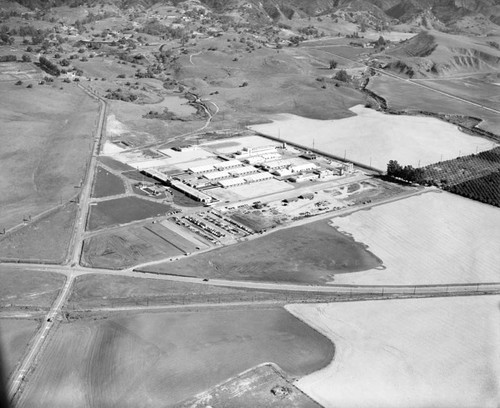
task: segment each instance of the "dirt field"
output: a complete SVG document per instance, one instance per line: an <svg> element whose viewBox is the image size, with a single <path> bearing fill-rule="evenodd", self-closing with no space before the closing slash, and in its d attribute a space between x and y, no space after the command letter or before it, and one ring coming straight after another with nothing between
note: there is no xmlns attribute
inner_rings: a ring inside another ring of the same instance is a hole
<svg viewBox="0 0 500 408"><path fill-rule="evenodd" d="M360 211L345 217L337 217L332 220L334 226L353 237L357 241L364 243L373 254L383 260L384 269L335 276L334 283L359 284L383 284L396 285L497 282L499 276L497 266L500 261L500 254L497 243L500 242L500 209L451 194L443 192L432 192L373 208L368 211Z"/></svg>
<svg viewBox="0 0 500 408"><path fill-rule="evenodd" d="M55 299L64 282L64 276L60 274L45 272L33 272L28 270L24 271L4 264L0 266L0 280L2 283L0 286L0 305L3 311L12 308L27 306L37 308L48 308Z"/></svg>
<svg viewBox="0 0 500 408"><path fill-rule="evenodd" d="M333 357L333 347L329 340L310 328L281 308L264 308L245 310L220 310L189 312L138 314L110 317L100 320L82 320L60 325L54 339L48 346L19 403L20 407L74 407L112 406L117 407L146 407L169 406L207 389L258 364L273 361L293 376L302 376L325 366Z"/></svg>
<svg viewBox="0 0 500 408"><path fill-rule="evenodd" d="M106 156L100 156L99 159L100 162L114 170L120 171L122 172L131 171L135 170L133 168L123 163L113 159L113 158Z"/></svg>
<svg viewBox="0 0 500 408"><path fill-rule="evenodd" d="M427 89L385 76L380 76L371 80L368 88L386 99L389 107L397 109L412 109L432 112L452 114L457 114L476 117L484 120L478 127L497 134L500 124L500 115L460 101L445 96ZM467 92L465 88L462 92Z"/></svg>
<svg viewBox="0 0 500 408"><path fill-rule="evenodd" d="M313 305L287 305L288 310L330 338L335 344L336 356L329 366L298 381L296 385L326 408L343 407L431 407L496 408L500 399L499 372L499 350L500 328L498 324L500 296L469 297L375 301Z"/></svg>
<svg viewBox="0 0 500 408"><path fill-rule="evenodd" d="M418 167L466 154L474 153L492 148L492 143L485 139L468 135L458 130L456 126L434 118L399 115L387 115L360 105L350 109L358 116L339 120L327 121L313 120L290 115L281 115L271 124L252 126L253 130L276 137L280 135L283 140L300 144L312 148L313 144L316 149L355 161L385 171L389 160L396 160L403 164Z"/></svg>
<svg viewBox="0 0 500 408"><path fill-rule="evenodd" d="M270 364L259 366L251 370L246 371L238 376L227 381L182 403L175 405L175 408L206 408L208 402L210 406L225 407L233 407L246 408L263 407L284 408L320 408L321 406L308 397L294 386L291 382L286 379L286 374L281 371L278 367Z"/></svg>
<svg viewBox="0 0 500 408"><path fill-rule="evenodd" d="M74 203L69 203L36 221L33 221L18 231L5 235L0 235L0 259L50 261L48 262L62 263L66 256L77 210L77 205Z"/></svg>
<svg viewBox="0 0 500 408"><path fill-rule="evenodd" d="M2 210L0 218L0 227L9 228L22 222L24 217L33 216L57 205L62 200L67 201L79 192L73 187L79 185L84 173L91 146L92 134L97 116L98 104L74 85L66 85L63 91L56 87L35 85L32 89L16 86L12 83L0 83L0 93L5 96L0 100L0 122L2 129L0 140L3 146L0 155L2 170L0 177L0 206Z"/></svg>
<svg viewBox="0 0 500 408"><path fill-rule="evenodd" d="M92 197L99 198L111 196L125 193L125 187L121 179L117 176L111 173L100 167L98 167L95 177L93 188Z"/></svg>
<svg viewBox="0 0 500 408"><path fill-rule="evenodd" d="M149 223L142 226L128 227L95 236L85 240L82 259L83 264L87 266L92 267L115 269L121 269L145 262L152 261L159 259L182 255L196 251L195 245L160 224L153 224Z"/></svg>
<svg viewBox="0 0 500 408"><path fill-rule="evenodd" d="M309 224L278 231L260 238L226 247L175 262L146 267L146 270L159 271L164 273L212 278L262 281L274 281L304 283L323 283L332 279L334 275L375 268L380 265L380 260L358 243L331 228L325 220Z"/></svg>
<svg viewBox="0 0 500 408"><path fill-rule="evenodd" d="M0 319L0 347L3 365L2 372L8 377L12 372L22 356L28 343L35 332L38 325L35 320L21 319Z"/></svg>
<svg viewBox="0 0 500 408"><path fill-rule="evenodd" d="M91 207L89 222L87 226L88 230L94 230L103 228L114 225L123 224L147 218L164 215L173 210L170 206L134 197L124 197L100 202Z"/></svg>

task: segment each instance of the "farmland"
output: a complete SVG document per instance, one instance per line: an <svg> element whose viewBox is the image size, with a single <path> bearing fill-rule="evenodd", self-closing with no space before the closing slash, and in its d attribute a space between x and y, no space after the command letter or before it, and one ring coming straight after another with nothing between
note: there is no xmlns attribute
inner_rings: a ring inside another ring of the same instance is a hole
<svg viewBox="0 0 500 408"><path fill-rule="evenodd" d="M426 407L430 406L457 407L497 407L500 396L499 379L499 296L480 297L376 301L315 305L289 305L286 309L327 336L336 344L336 358L325 368L299 380L297 386L325 407L398 407L405 406Z"/></svg>
<svg viewBox="0 0 500 408"><path fill-rule="evenodd" d="M246 308L246 310L202 310L190 312L137 314L125 316L115 315L102 320L82 320L61 324L19 402L20 407L36 406L41 407L67 407L69 400L73 406L85 407L102 406L108 402L122 406L169 406L207 389L258 364L271 361L277 364L291 376L302 376L325 366L333 358L333 347L329 340L280 308Z"/></svg>
<svg viewBox="0 0 500 408"><path fill-rule="evenodd" d="M304 283L323 283L333 279L334 275L366 270L379 267L382 262L361 244L331 228L326 221L319 221L307 225L280 230L260 238L211 251L172 263L165 263L148 267L144 269L171 274L195 276L199 277L257 281L270 281Z"/></svg>
<svg viewBox="0 0 500 408"><path fill-rule="evenodd" d="M92 206L89 219L88 230L95 230L115 225L128 223L142 219L165 215L174 209L170 206L135 197L124 197L100 202Z"/></svg>
<svg viewBox="0 0 500 408"><path fill-rule="evenodd" d="M2 352L2 361L4 364L1 371L8 377L11 373L22 356L28 343L35 332L38 325L35 320L23 319L0 319L0 349Z"/></svg>
<svg viewBox="0 0 500 408"><path fill-rule="evenodd" d="M64 276L58 273L46 272L41 274L34 271L24 270L7 265L0 266L0 280L2 284L0 287L0 306L3 311L9 310L9 308L16 309L26 307L37 309L48 309L56 297L59 290L63 285L64 281Z"/></svg>
<svg viewBox="0 0 500 408"><path fill-rule="evenodd" d="M0 236L0 259L15 260L35 260L44 262L61 263L63 262L67 254L69 242L73 229L77 206L74 202L70 202L56 209L36 220L26 223L26 225L14 232L4 236Z"/></svg>
<svg viewBox="0 0 500 408"><path fill-rule="evenodd" d="M65 86L62 90L49 86L40 86L30 89L17 87L12 83L0 83L0 91L4 96L0 102L0 121L2 128L0 139L3 145L0 155L2 170L0 177L0 206L2 210L0 218L1 228L8 228L20 223L29 215L34 216L59 204L61 200L68 201L79 193L74 187L80 184L90 152L91 140L91 130L94 125L98 105L81 90L73 86Z"/></svg>
<svg viewBox="0 0 500 408"><path fill-rule="evenodd" d="M384 268L356 273L335 275L334 283L408 285L487 282L498 281L497 265L500 260L500 253L497 249L497 243L500 239L500 210L496 208L448 193L429 192L424 194L349 215L332 219L332 226L366 245L369 251L382 260ZM435 248L439 248L438 255Z"/></svg>
<svg viewBox="0 0 500 408"><path fill-rule="evenodd" d="M175 408L205 408L208 400L212 406L229 406L243 408L263 407L268 406L279 408L320 408L320 405L315 402L295 387L290 381L286 379L286 375L276 366L269 364L258 366L239 375L209 390L199 394L193 398L175 405Z"/></svg>
<svg viewBox="0 0 500 408"><path fill-rule="evenodd" d="M473 153L491 148L493 143L481 138L467 135L459 131L457 127L435 118L399 115L388 115L360 106L356 106L350 110L358 116L339 120L325 121L313 120L290 115L281 115L271 124L251 126L256 131L310 148L314 147L319 150L360 163L384 170L389 160L394 159L406 164L418 167L463 154Z"/></svg>
<svg viewBox="0 0 500 408"><path fill-rule="evenodd" d="M438 163L424 168L424 174L423 178L429 183L436 184L449 191L475 200L494 205L500 206L500 185L499 181L500 161L500 148L497 148L487 151L457 158L453 160Z"/></svg>

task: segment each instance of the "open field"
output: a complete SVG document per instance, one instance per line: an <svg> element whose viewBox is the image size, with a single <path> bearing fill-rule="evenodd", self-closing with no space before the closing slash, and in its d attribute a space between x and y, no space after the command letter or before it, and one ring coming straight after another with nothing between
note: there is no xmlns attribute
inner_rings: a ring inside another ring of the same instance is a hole
<svg viewBox="0 0 500 408"><path fill-rule="evenodd" d="M30 63L14 62L2 62L0 65L0 81L15 81L19 80L24 81L40 80L43 76L43 72L38 68L34 65Z"/></svg>
<svg viewBox="0 0 500 408"><path fill-rule="evenodd" d="M4 96L0 101L0 122L2 129L0 140L2 147L0 154L2 169L0 177L0 206L2 210L0 218L0 227L9 228L22 222L25 217L35 215L75 196L78 192L75 188L84 176L85 168L90 151L93 131L97 115L97 104L82 91L74 86L65 86L63 90L49 86L35 86L31 89L16 86L11 83L0 83L0 93Z"/></svg>
<svg viewBox="0 0 500 408"><path fill-rule="evenodd" d="M29 341L34 334L38 325L35 320L21 319L0 319L0 349L3 363L2 372L8 378L21 358Z"/></svg>
<svg viewBox="0 0 500 408"><path fill-rule="evenodd" d="M281 308L245 309L247 310L219 310L188 312L117 315L100 320L82 320L60 325L19 401L20 407L74 407L114 406L119 407L147 407L170 406L219 383L253 366L266 362L274 362L292 376L302 376L323 367L332 359L334 350L329 340Z"/></svg>
<svg viewBox="0 0 500 408"><path fill-rule="evenodd" d="M368 88L380 96L387 100L388 107L396 109L409 109L440 113L469 116L479 118L483 120L477 127L497 134L500 124L500 115L473 105L448 97L408 82L395 79L384 75L373 78L370 82ZM426 83L432 81L425 81L424 85L433 85Z"/></svg>
<svg viewBox="0 0 500 408"><path fill-rule="evenodd" d="M289 115L279 115L273 123L251 126L253 130L275 137L280 137L284 140L326 152L380 169L385 170L389 160L396 160L401 163L418 167L463 154L469 154L492 148L492 142L460 132L456 126L434 118L399 115L387 115L359 105L350 110L358 115L351 118L329 121L320 121Z"/></svg>
<svg viewBox="0 0 500 408"><path fill-rule="evenodd" d="M170 274L195 276L199 277L259 281L272 281L306 283L323 283L332 279L334 275L376 268L380 265L380 260L360 244L331 228L326 221L318 221L303 226L290 228L274 232L261 238L218 249L172 263L165 263L144 268L146 270L157 271Z"/></svg>
<svg viewBox="0 0 500 408"><path fill-rule="evenodd" d="M475 297L373 301L316 305L289 305L286 309L327 336L335 343L336 358L324 369L300 379L296 385L326 408L342 407L349 408L378 407L382 408L401 407L430 407L497 408L500 397L499 373L500 361L500 339L499 312L500 296Z"/></svg>
<svg viewBox="0 0 500 408"><path fill-rule="evenodd" d="M127 227L94 236L85 240L82 258L82 262L85 266L112 269L123 269L141 263L190 253L196 250L195 245L162 225L149 223L141 226Z"/></svg>
<svg viewBox="0 0 500 408"><path fill-rule="evenodd" d="M500 209L445 192L431 192L416 196L342 217L332 218L332 225L340 231L346 233L355 240L366 245L371 252L382 260L384 268L356 273L335 276L334 282L342 284L416 285L433 284L491 282L499 282L498 267L500 256L497 244L500 240Z"/></svg>
<svg viewBox="0 0 500 408"><path fill-rule="evenodd" d="M100 156L99 159L100 162L114 170L122 172L131 171L135 169L127 165L108 156Z"/></svg>
<svg viewBox="0 0 500 408"><path fill-rule="evenodd" d="M175 405L175 408L206 408L208 402L210 406L225 407L252 408L257 407L288 408L320 408L320 405L315 402L299 390L286 378L286 374L281 371L278 367L271 364L267 364L258 366L250 370L248 370L229 380L184 402Z"/></svg>
<svg viewBox="0 0 500 408"><path fill-rule="evenodd" d="M60 274L48 272L35 272L27 270L23 271L18 269L14 269L8 265L0 265L0 280L2 283L0 286L0 305L4 311L9 307L22 307L26 306L38 308L48 308L56 298L59 290L64 285L64 276Z"/></svg>
<svg viewBox="0 0 500 408"><path fill-rule="evenodd" d="M113 174L102 168L98 167L96 173L93 188L92 197L96 198L100 198L110 196L117 195L125 193L125 187L122 180L117 176Z"/></svg>
<svg viewBox="0 0 500 408"><path fill-rule="evenodd" d="M17 231L4 235L0 235L0 259L20 260L35 260L40 262L47 261L54 263L62 263L66 256L71 235L73 231L74 224L77 208L77 204L70 202L37 220L29 223Z"/></svg>
<svg viewBox="0 0 500 408"><path fill-rule="evenodd" d="M147 218L164 215L174 209L168 205L166 205L134 197L125 197L99 202L91 207L89 222L87 227L90 231L114 225L123 224Z"/></svg>

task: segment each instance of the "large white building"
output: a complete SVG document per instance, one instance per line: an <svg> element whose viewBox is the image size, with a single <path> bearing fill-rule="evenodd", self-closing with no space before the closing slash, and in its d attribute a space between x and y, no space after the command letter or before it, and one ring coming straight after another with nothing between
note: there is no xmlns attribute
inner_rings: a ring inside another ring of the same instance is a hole
<svg viewBox="0 0 500 408"><path fill-rule="evenodd" d="M314 163L309 162L311 163L306 163L290 167L290 170L295 173L300 172L313 170L317 168L318 166Z"/></svg>
<svg viewBox="0 0 500 408"><path fill-rule="evenodd" d="M206 179L212 182L229 178L233 177L232 176L228 171L215 171L217 172L212 172L206 173L202 176Z"/></svg>
<svg viewBox="0 0 500 408"><path fill-rule="evenodd" d="M264 181L266 180L273 179L273 177L271 174L267 173L256 173L258 174L254 174L247 176L244 177L247 183L251 183Z"/></svg>
<svg viewBox="0 0 500 408"><path fill-rule="evenodd" d="M233 178L224 180L220 180L218 184L222 187L224 188L228 188L233 187L244 185L247 183L245 179L243 177L239 177L237 178Z"/></svg>
<svg viewBox="0 0 500 408"><path fill-rule="evenodd" d="M242 162L238 160L230 160L219 163L213 166L216 168L220 171L231 169L243 166Z"/></svg>
<svg viewBox="0 0 500 408"><path fill-rule="evenodd" d="M289 166L291 166L291 162L288 160L275 160L277 161L266 162L263 167L268 170L270 171L288 167Z"/></svg>
<svg viewBox="0 0 500 408"><path fill-rule="evenodd" d="M243 176L256 173L258 172L258 169L252 166L245 166L243 167L237 168L230 170L229 171L230 174L235 177Z"/></svg>

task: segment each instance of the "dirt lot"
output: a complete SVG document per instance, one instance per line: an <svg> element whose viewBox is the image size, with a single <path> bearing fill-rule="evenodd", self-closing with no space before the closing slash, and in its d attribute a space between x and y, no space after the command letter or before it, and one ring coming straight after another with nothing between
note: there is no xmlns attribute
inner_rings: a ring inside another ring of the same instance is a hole
<svg viewBox="0 0 500 408"><path fill-rule="evenodd" d="M126 197L100 202L91 207L89 221L87 227L90 231L115 225L128 223L134 221L164 215L175 209L170 206L134 197Z"/></svg>
<svg viewBox="0 0 500 408"><path fill-rule="evenodd" d="M197 396L175 406L175 408L206 408L208 400L211 406L222 407L234 407L245 408L264 407L285 408L320 408L321 406L307 396L294 386L291 381L287 380L286 375L276 366L270 364L266 364L247 371L207 391L197 395Z"/></svg>
<svg viewBox="0 0 500 408"><path fill-rule="evenodd" d="M149 270L173 274L212 278L244 280L256 280L304 283L323 283L330 280L334 275L380 267L381 261L357 242L333 229L326 221L318 221L307 225L277 231L258 239L240 243L171 263L165 263L145 268Z"/></svg>
<svg viewBox="0 0 500 408"><path fill-rule="evenodd" d="M5 235L0 235L0 259L48 261L58 263L62 263L66 256L74 224L77 208L77 204L73 203L68 203L62 207L33 222L29 223L21 229L15 232Z"/></svg>
<svg viewBox="0 0 500 408"><path fill-rule="evenodd" d="M0 122L2 130L0 137L2 147L0 154L2 169L0 176L0 206L2 210L0 218L0 226L8 228L22 222L24 217L37 214L57 205L62 200L67 201L79 192L73 187L79 185L84 173L91 146L92 134L97 116L97 103L74 85L65 85L63 91L56 87L35 85L32 89L16 86L12 83L0 83L0 92L3 96L0 101Z"/></svg>
<svg viewBox="0 0 500 408"><path fill-rule="evenodd" d="M98 166L94 181L92 197L99 198L111 196L125 193L125 187L121 179L117 176Z"/></svg>
<svg viewBox="0 0 500 408"><path fill-rule="evenodd" d="M0 305L3 310L9 310L9 308L15 308L27 306L37 308L48 308L55 299L59 290L62 286L64 282L64 276L57 273L24 271L4 264L0 266L0 280L2 283L0 286Z"/></svg>
<svg viewBox="0 0 500 408"><path fill-rule="evenodd" d="M83 264L87 266L94 267L116 269L121 269L141 263L169 257L178 256L195 251L195 245L160 224L155 224L149 223L141 226L128 227L95 236L85 240L82 259Z"/></svg>
<svg viewBox="0 0 500 408"><path fill-rule="evenodd" d="M258 364L271 361L276 363L292 376L302 376L323 367L331 361L334 350L331 342L281 308L246 309L246 310L214 310L208 311L119 315L100 320L84 320L61 324L27 385L19 403L20 407L90 407L102 406L125 407L146 407L169 406L207 389Z"/></svg>
<svg viewBox="0 0 500 408"><path fill-rule="evenodd" d="M38 324L35 320L21 319L0 319L0 346L3 365L2 370L7 377L11 374L24 352L27 345L37 328Z"/></svg>

